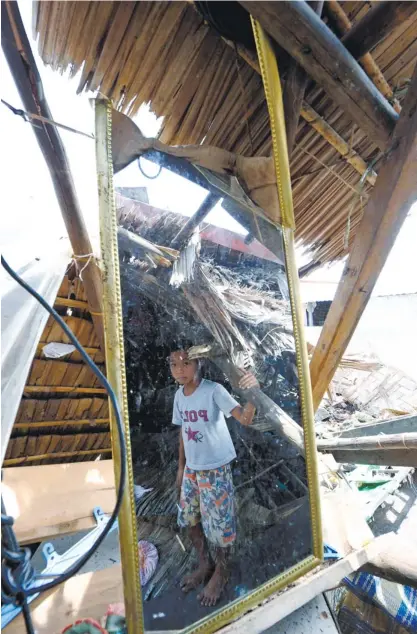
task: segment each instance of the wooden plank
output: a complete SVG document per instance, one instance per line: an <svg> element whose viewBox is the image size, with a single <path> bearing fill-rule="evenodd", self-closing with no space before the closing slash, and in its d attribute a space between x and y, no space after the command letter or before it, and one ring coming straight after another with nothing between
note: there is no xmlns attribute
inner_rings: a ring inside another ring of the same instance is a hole
<svg viewBox="0 0 417 634"><path fill-rule="evenodd" d="M317 408L337 368L372 293L375 284L388 256L411 205L417 197L417 108L417 67L416 67L392 141L391 149L380 169L376 184L367 203L346 265L310 363L310 370L315 408Z"/></svg>
<svg viewBox="0 0 417 634"><path fill-rule="evenodd" d="M342 39L343 44L352 55L357 59L361 57L369 51L385 38L387 34L395 30L399 25L407 20L417 9L417 3L414 1L403 1L397 0L389 2L378 2L365 14L363 18L356 22L352 28Z"/></svg>
<svg viewBox="0 0 417 634"><path fill-rule="evenodd" d="M319 85L323 87L332 100L339 105L380 148L385 149L388 144L398 116L389 103L381 94L360 66L334 34L305 2L292 2L285 0L278 2L253 1L241 0L241 4L258 20L267 33L291 55Z"/></svg>
<svg viewBox="0 0 417 634"><path fill-rule="evenodd" d="M56 297L55 300L54 305L57 306L63 306L73 308L79 308L83 310L89 310L88 302L62 297Z"/></svg>
<svg viewBox="0 0 417 634"><path fill-rule="evenodd" d="M363 424L342 432L340 435L341 438L348 438L364 436L369 436L380 433L386 434L407 433L411 433L417 429L417 416L407 415L392 419L376 422L377 423Z"/></svg>
<svg viewBox="0 0 417 634"><path fill-rule="evenodd" d="M41 541L61 535L94 527L95 522L92 516L92 508L100 505L105 513L111 513L115 503L113 460L99 461L9 468L3 471L2 493L7 512L15 518L14 528L19 543L28 543Z"/></svg>
<svg viewBox="0 0 417 634"><path fill-rule="evenodd" d="M36 599L31 605L32 618L37 634L50 634L50 632L60 632L66 626L81 618L89 617L99 621L106 612L109 604L123 601L123 588L120 564L103 570L74 577L60 586ZM323 592L331 589L339 584L343 577L355 571L367 562L367 549L361 550L318 572L311 574L289 590L280 594L235 622L218 631L222 634L259 634L307 603ZM8 634L20 634L24 629L24 622L22 616L18 616L5 630ZM167 630L164 634L175 634ZM156 630L153 634L163 634Z"/></svg>
<svg viewBox="0 0 417 634"><path fill-rule="evenodd" d="M36 599L30 604L30 608L35 631L39 634L58 634L67 626L80 619L89 617L99 622L106 613L109 605L123 601L123 587L121 565L115 565L100 571L87 573L73 577L63 584L52 590L45 593ZM20 615L3 630L9 634L22 634L25 630L24 618Z"/></svg>
<svg viewBox="0 0 417 634"><path fill-rule="evenodd" d="M320 594L337 586L344 577L354 572L368 561L367 549L362 548L329 567L310 573L307 577L296 583L294 587L272 598L268 601L240 619L220 630L219 634L260 634Z"/></svg>

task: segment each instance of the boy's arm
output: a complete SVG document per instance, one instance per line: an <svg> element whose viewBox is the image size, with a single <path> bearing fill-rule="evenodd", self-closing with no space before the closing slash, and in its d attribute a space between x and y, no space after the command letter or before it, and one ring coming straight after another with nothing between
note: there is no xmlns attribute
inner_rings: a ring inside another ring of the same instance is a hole
<svg viewBox="0 0 417 634"><path fill-rule="evenodd" d="M179 441L179 469L180 467L183 471L185 467L185 453L183 439L182 432L182 428L180 428Z"/></svg>
<svg viewBox="0 0 417 634"><path fill-rule="evenodd" d="M185 468L185 453L183 440L182 433L182 428L180 428L179 433L179 460L177 476L176 481L176 488L181 489L184 470Z"/></svg>
<svg viewBox="0 0 417 634"><path fill-rule="evenodd" d="M232 410L231 415L243 425L246 426L250 425L252 423L256 410L255 406L252 403L248 402L244 407L238 406ZM259 387L259 383L255 376L250 372L245 372L242 376L239 382L239 387L242 389L247 389Z"/></svg>

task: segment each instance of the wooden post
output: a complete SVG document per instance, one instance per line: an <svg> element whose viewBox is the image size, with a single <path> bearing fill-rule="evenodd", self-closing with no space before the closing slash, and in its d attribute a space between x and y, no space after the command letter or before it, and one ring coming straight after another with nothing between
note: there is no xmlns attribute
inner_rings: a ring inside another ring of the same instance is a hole
<svg viewBox="0 0 417 634"><path fill-rule="evenodd" d="M88 255L87 259L80 261L83 272L83 281L91 314L101 349L104 350L104 331L102 313L102 292L100 272L93 258L89 256L93 251L81 211L64 146L55 126L38 122L32 128L48 167L69 238L75 255ZM46 99L42 83L21 18L17 2L6 0L1 5L2 47L24 107L27 112L38 114L49 119L53 119Z"/></svg>
<svg viewBox="0 0 417 634"><path fill-rule="evenodd" d="M292 58L289 66L288 73L283 92L283 100L285 119L288 153L290 158L294 147L294 145L302 104L308 80L308 76L304 69ZM317 14L320 18L322 12L324 0L314 0L309 3L311 7Z"/></svg>
<svg viewBox="0 0 417 634"><path fill-rule="evenodd" d="M360 66L335 35L305 2L293 2L286 0L278 2L240 0L242 5L256 18L270 36L288 51L292 56L320 86L322 86L334 102L342 108L369 137L375 143L384 150L387 146L398 116L390 104L381 94Z"/></svg>
<svg viewBox="0 0 417 634"><path fill-rule="evenodd" d="M371 9L353 27L342 39L343 44L356 59L360 58L378 44L389 33L406 20L417 10L417 4L414 0L410 1L403 1L397 0L388 2L384 1L374 3Z"/></svg>
<svg viewBox="0 0 417 634"><path fill-rule="evenodd" d="M390 149L383 165L380 169L376 184L368 201L340 282L311 361L310 366L314 406L317 408L334 374L373 291L374 286L383 267L411 205L417 197L417 67L416 67L392 141Z"/></svg>

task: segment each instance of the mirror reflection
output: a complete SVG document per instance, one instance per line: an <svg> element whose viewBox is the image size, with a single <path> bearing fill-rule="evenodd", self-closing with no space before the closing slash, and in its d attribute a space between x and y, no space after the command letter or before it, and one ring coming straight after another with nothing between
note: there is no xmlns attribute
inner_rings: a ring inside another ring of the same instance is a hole
<svg viewBox="0 0 417 634"><path fill-rule="evenodd" d="M268 223L269 249L246 228L257 219L236 197L194 181L140 158L142 172L159 177L150 181L140 174L136 161L116 176L120 267L124 320L125 349L139 541L143 564L141 573L146 630L179 630L244 596L312 554L309 500L302 437L299 386L281 230ZM189 220L198 210L197 224Z"/></svg>

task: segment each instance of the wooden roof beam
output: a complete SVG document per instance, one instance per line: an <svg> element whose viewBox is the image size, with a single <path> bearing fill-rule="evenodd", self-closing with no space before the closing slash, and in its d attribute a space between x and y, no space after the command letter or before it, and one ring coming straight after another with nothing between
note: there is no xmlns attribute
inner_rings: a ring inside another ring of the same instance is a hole
<svg viewBox="0 0 417 634"><path fill-rule="evenodd" d="M317 408L330 383L371 295L373 289L411 205L417 198L417 65L395 130L391 146L366 206L345 268L310 364L314 406Z"/></svg>
<svg viewBox="0 0 417 634"><path fill-rule="evenodd" d="M302 104L308 80L308 75L295 59L291 59L285 84L283 91L283 105L284 107L288 154L290 158L294 147L295 141ZM324 0L314 0L309 3L311 7L317 14L320 18L322 12Z"/></svg>
<svg viewBox="0 0 417 634"><path fill-rule="evenodd" d="M319 115L306 101L303 101L300 111L301 117L308 123L361 175L367 173L366 181L373 185L376 183L376 175L375 171L369 168L365 160L356 152L347 143L324 118ZM253 70L260 74L260 67L256 55L241 45L237 45L237 50L239 54ZM225 39L224 41L230 46L234 48L233 43Z"/></svg>
<svg viewBox="0 0 417 634"><path fill-rule="evenodd" d="M217 204L221 200L220 196L209 191L204 200L196 211L179 231L170 244L170 248L181 251L192 235L197 227Z"/></svg>
<svg viewBox="0 0 417 634"><path fill-rule="evenodd" d="M370 10L352 28L342 39L343 44L352 55L357 59L362 57L379 43L383 39L398 26L409 18L417 9L417 1L388 1L375 2Z"/></svg>
<svg viewBox="0 0 417 634"><path fill-rule="evenodd" d="M2 47L25 110L29 112L37 113L48 119L53 119L45 95L42 83L16 1L5 0L1 5L1 21ZM68 159L60 136L56 127L38 122L32 128L47 165L74 254L79 255L91 254L93 250L88 234L75 188ZM104 350L104 327L102 311L102 289L100 272L94 258L89 257L87 261L82 260L83 272L83 281L90 311L101 348Z"/></svg>
<svg viewBox="0 0 417 634"><path fill-rule="evenodd" d="M287 0L276 2L241 0L240 2L260 23L269 35L288 52L346 113L375 144L384 150L389 144L390 138L398 118L398 114L381 94L360 66L337 37L305 2L291 2Z"/></svg>
<svg viewBox="0 0 417 634"><path fill-rule="evenodd" d="M363 56L359 58L359 62L367 74L372 80L375 85L393 106L397 113L401 112L401 107L398 101L394 96L392 89L379 68L371 54L367 52ZM340 33L345 36L351 32L352 25L343 8L337 0L327 0L326 5L327 12L333 19ZM356 58L354 50L350 50L351 54ZM346 43L342 37L342 40L346 47ZM402 4L400 1L395 4Z"/></svg>

